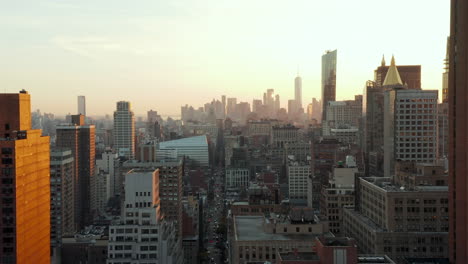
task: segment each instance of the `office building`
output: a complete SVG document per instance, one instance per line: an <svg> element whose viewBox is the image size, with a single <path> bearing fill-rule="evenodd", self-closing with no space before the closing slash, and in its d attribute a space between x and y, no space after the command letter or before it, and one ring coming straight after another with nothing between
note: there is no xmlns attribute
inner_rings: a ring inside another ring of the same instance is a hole
<svg viewBox="0 0 468 264"><path fill-rule="evenodd" d="M53 257L56 257L60 251L62 240L62 236L69 236L74 234L77 230L75 229L74 208L74 161L72 151L68 149L52 149L50 155L50 177L51 199L51 245Z"/></svg>
<svg viewBox="0 0 468 264"><path fill-rule="evenodd" d="M161 214L164 215L165 220L174 222L178 237L182 237L182 206L183 184L182 180L184 164L182 160L169 162L168 161L154 162L145 162L127 161L122 165L124 170L135 169L159 169L159 188L160 206Z"/></svg>
<svg viewBox="0 0 468 264"><path fill-rule="evenodd" d="M77 114L80 114L86 116L86 100L85 96L78 96L78 110Z"/></svg>
<svg viewBox="0 0 468 264"><path fill-rule="evenodd" d="M119 157L124 157L130 159L134 157L135 153L135 119L134 114L131 108L131 103L129 102L121 101L117 103L117 109L114 113L114 128L113 132L114 142L114 147L117 151Z"/></svg>
<svg viewBox="0 0 468 264"><path fill-rule="evenodd" d="M394 174L394 166L395 160L410 161L432 163L436 162L438 149L437 142L438 142L437 133L438 128L437 123L437 106L438 90L419 90L393 89L385 92L384 113L384 173L385 177L392 177Z"/></svg>
<svg viewBox="0 0 468 264"><path fill-rule="evenodd" d="M358 179L359 211L349 208L343 208L343 225L342 229L345 235L356 239L359 251L368 254L385 254L400 264L405 257L446 258L448 254L447 246L448 238L448 186L419 185L412 188L407 185L394 184L390 178L382 177L363 177ZM443 175L432 175L432 168L427 175L422 174L417 170L411 172L413 178L426 177L443 177ZM405 171L405 166L400 169Z"/></svg>
<svg viewBox="0 0 468 264"><path fill-rule="evenodd" d="M36 263L49 264L51 260L50 246L51 236L50 228L51 218L50 213L51 209L50 192L50 156L49 137L41 136L41 130L31 130L31 106L30 95L23 90L17 94L0 94L0 153L1 157L0 170L2 197L0 201L0 242L0 263L28 263L32 260Z"/></svg>
<svg viewBox="0 0 468 264"><path fill-rule="evenodd" d="M225 188L227 189L231 189L240 190L245 189L249 186L250 178L250 170L246 168L226 168L225 173Z"/></svg>
<svg viewBox="0 0 468 264"><path fill-rule="evenodd" d="M288 124L289 125L276 125L272 127L271 137L270 141L273 147L279 148L283 148L287 145L285 144L293 143L299 141L299 133L298 130L300 129L292 125Z"/></svg>
<svg viewBox="0 0 468 264"><path fill-rule="evenodd" d="M199 166L206 167L209 165L209 156L208 139L206 135L198 136L185 138L174 140L166 141L159 143L159 147L156 154L159 160L164 160L164 153L168 153L171 151L176 154L178 160L185 157L198 164Z"/></svg>
<svg viewBox="0 0 468 264"><path fill-rule="evenodd" d="M449 239L450 259L452 263L466 263L468 259L468 185L467 178L468 170L466 165L468 164L468 140L465 138L468 133L467 121L468 111L467 98L468 92L468 1L463 1L451 0L451 20L450 43L448 100L449 104L449 189L450 232Z"/></svg>
<svg viewBox="0 0 468 264"><path fill-rule="evenodd" d="M289 192L289 198L291 203L295 205L307 205L308 187L307 181L311 175L311 168L308 162L302 162L290 161L287 165L287 172Z"/></svg>
<svg viewBox="0 0 468 264"><path fill-rule="evenodd" d="M159 191L159 169L154 170L133 170L128 173L125 178L125 197L121 222L118 224L114 224L109 227L108 260L107 264L126 263L130 263L141 264L145 263L176 264L182 263L183 258L180 245L177 239L176 228L170 223L165 222L161 220Z"/></svg>
<svg viewBox="0 0 468 264"><path fill-rule="evenodd" d="M322 121L323 136L329 136L331 132L330 130L335 128L358 128L361 120L362 114L362 95L356 95L355 100L337 101L329 101L326 110L326 117Z"/></svg>
<svg viewBox="0 0 468 264"><path fill-rule="evenodd" d="M321 97L322 105L322 120L325 120L327 115L326 110L329 101L336 101L336 84L337 54L337 50L333 51L327 51L322 57L322 81L321 79L322 85L322 99Z"/></svg>

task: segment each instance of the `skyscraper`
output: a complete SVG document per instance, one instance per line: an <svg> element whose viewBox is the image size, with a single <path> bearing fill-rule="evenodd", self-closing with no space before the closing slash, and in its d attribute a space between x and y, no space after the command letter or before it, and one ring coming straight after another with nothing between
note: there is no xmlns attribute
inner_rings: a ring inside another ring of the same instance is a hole
<svg viewBox="0 0 468 264"><path fill-rule="evenodd" d="M74 173L75 177L74 186L75 208L74 212L75 214L74 218L78 229L80 229L91 222L91 210L90 197L91 199L90 187L94 180L95 172L95 129L94 125L84 125L84 115L73 115L71 124L57 126L57 130L56 147L64 149L70 149L72 152L74 160Z"/></svg>
<svg viewBox="0 0 468 264"><path fill-rule="evenodd" d="M300 76L297 76L295 79L295 99L297 106L298 109L300 109L303 107L302 104L302 80Z"/></svg>
<svg viewBox="0 0 468 264"><path fill-rule="evenodd" d="M468 260L468 199L468 170L467 166L468 162L468 141L466 136L468 132L467 120L468 114L468 106L467 102L468 92L468 1L451 0L451 21L449 71L449 88L448 92L449 104L449 204L450 222L449 239L450 257L451 263L466 263Z"/></svg>
<svg viewBox="0 0 468 264"><path fill-rule="evenodd" d="M62 236L70 236L75 233L74 204L74 161L72 151L69 149L52 149L50 156L50 177L51 199L51 246L53 251L53 256L57 256L62 243Z"/></svg>
<svg viewBox="0 0 468 264"><path fill-rule="evenodd" d="M133 158L135 154L135 119L134 114L131 109L131 102L121 101L117 103L117 108L114 114L114 146L118 153L119 157Z"/></svg>
<svg viewBox="0 0 468 264"><path fill-rule="evenodd" d="M0 94L0 153L1 157L0 170L0 187L2 191L0 203L0 263L37 263L46 264L50 263L50 169L49 165L50 157L49 137L41 136L41 130L31 130L31 109L30 95L24 90L17 94Z"/></svg>
<svg viewBox="0 0 468 264"><path fill-rule="evenodd" d="M85 96L78 96L78 114L80 114L86 116L86 101Z"/></svg>
<svg viewBox="0 0 468 264"><path fill-rule="evenodd" d="M337 54L337 50L332 51L327 51L322 57L322 100L321 98L322 104L322 120L326 120L326 108L329 101L335 101L336 97L336 74Z"/></svg>

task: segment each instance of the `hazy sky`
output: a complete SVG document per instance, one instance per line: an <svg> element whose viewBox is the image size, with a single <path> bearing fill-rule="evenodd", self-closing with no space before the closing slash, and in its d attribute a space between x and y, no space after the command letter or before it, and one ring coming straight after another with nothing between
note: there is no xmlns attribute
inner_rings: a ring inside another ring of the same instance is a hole
<svg viewBox="0 0 468 264"><path fill-rule="evenodd" d="M312 97L320 97L321 56L325 50L338 48L337 99L347 99L362 92L366 80L373 79L373 71L380 63L383 53L389 64L391 55L395 55L397 64L422 64L422 84L424 89L440 89L443 64L449 27L449 0L230 0L126 0L26 1L3 1L0 10L0 92L17 92L23 88L31 92L34 109L57 114L76 113L77 95L86 95L88 115L111 114L118 100L130 100L137 115L141 115L151 108L165 115L178 115L182 104L200 105L223 94L251 103L253 98L261 99L264 91L270 87L281 95L281 103L284 108L294 93L294 80L299 66L303 82L303 104L308 104Z"/></svg>

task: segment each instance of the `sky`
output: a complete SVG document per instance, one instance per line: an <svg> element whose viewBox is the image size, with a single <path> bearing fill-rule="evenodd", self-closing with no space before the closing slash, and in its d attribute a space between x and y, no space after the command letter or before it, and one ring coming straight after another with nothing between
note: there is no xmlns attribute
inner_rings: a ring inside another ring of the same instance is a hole
<svg viewBox="0 0 468 264"><path fill-rule="evenodd" d="M164 115L180 116L180 106L187 104L197 107L222 95L251 103L254 98L261 99L264 91L271 88L281 95L281 107L287 107L287 100L294 98L294 79L299 71L303 81L303 105L310 103L313 97L321 98L321 57L325 51L337 49L337 100L352 99L355 94L362 94L366 80L373 80L373 72L385 54L388 64L393 53L397 65L410 64L422 64L422 89L441 89L443 66L449 29L450 2L446 0L265 0L98 0L29 0L4 1L0 10L0 92L15 93L25 88L32 96L32 108L58 115L77 112L77 95L86 95L88 115L112 114L119 100L131 101L136 115L142 115L152 108Z"/></svg>

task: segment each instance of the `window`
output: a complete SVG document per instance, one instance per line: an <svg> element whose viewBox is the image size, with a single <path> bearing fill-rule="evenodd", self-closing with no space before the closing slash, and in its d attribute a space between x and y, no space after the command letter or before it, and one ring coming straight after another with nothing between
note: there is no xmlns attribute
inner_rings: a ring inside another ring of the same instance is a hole
<svg viewBox="0 0 468 264"><path fill-rule="evenodd" d="M13 153L13 149L11 148L2 148L1 150L1 154L11 154Z"/></svg>

